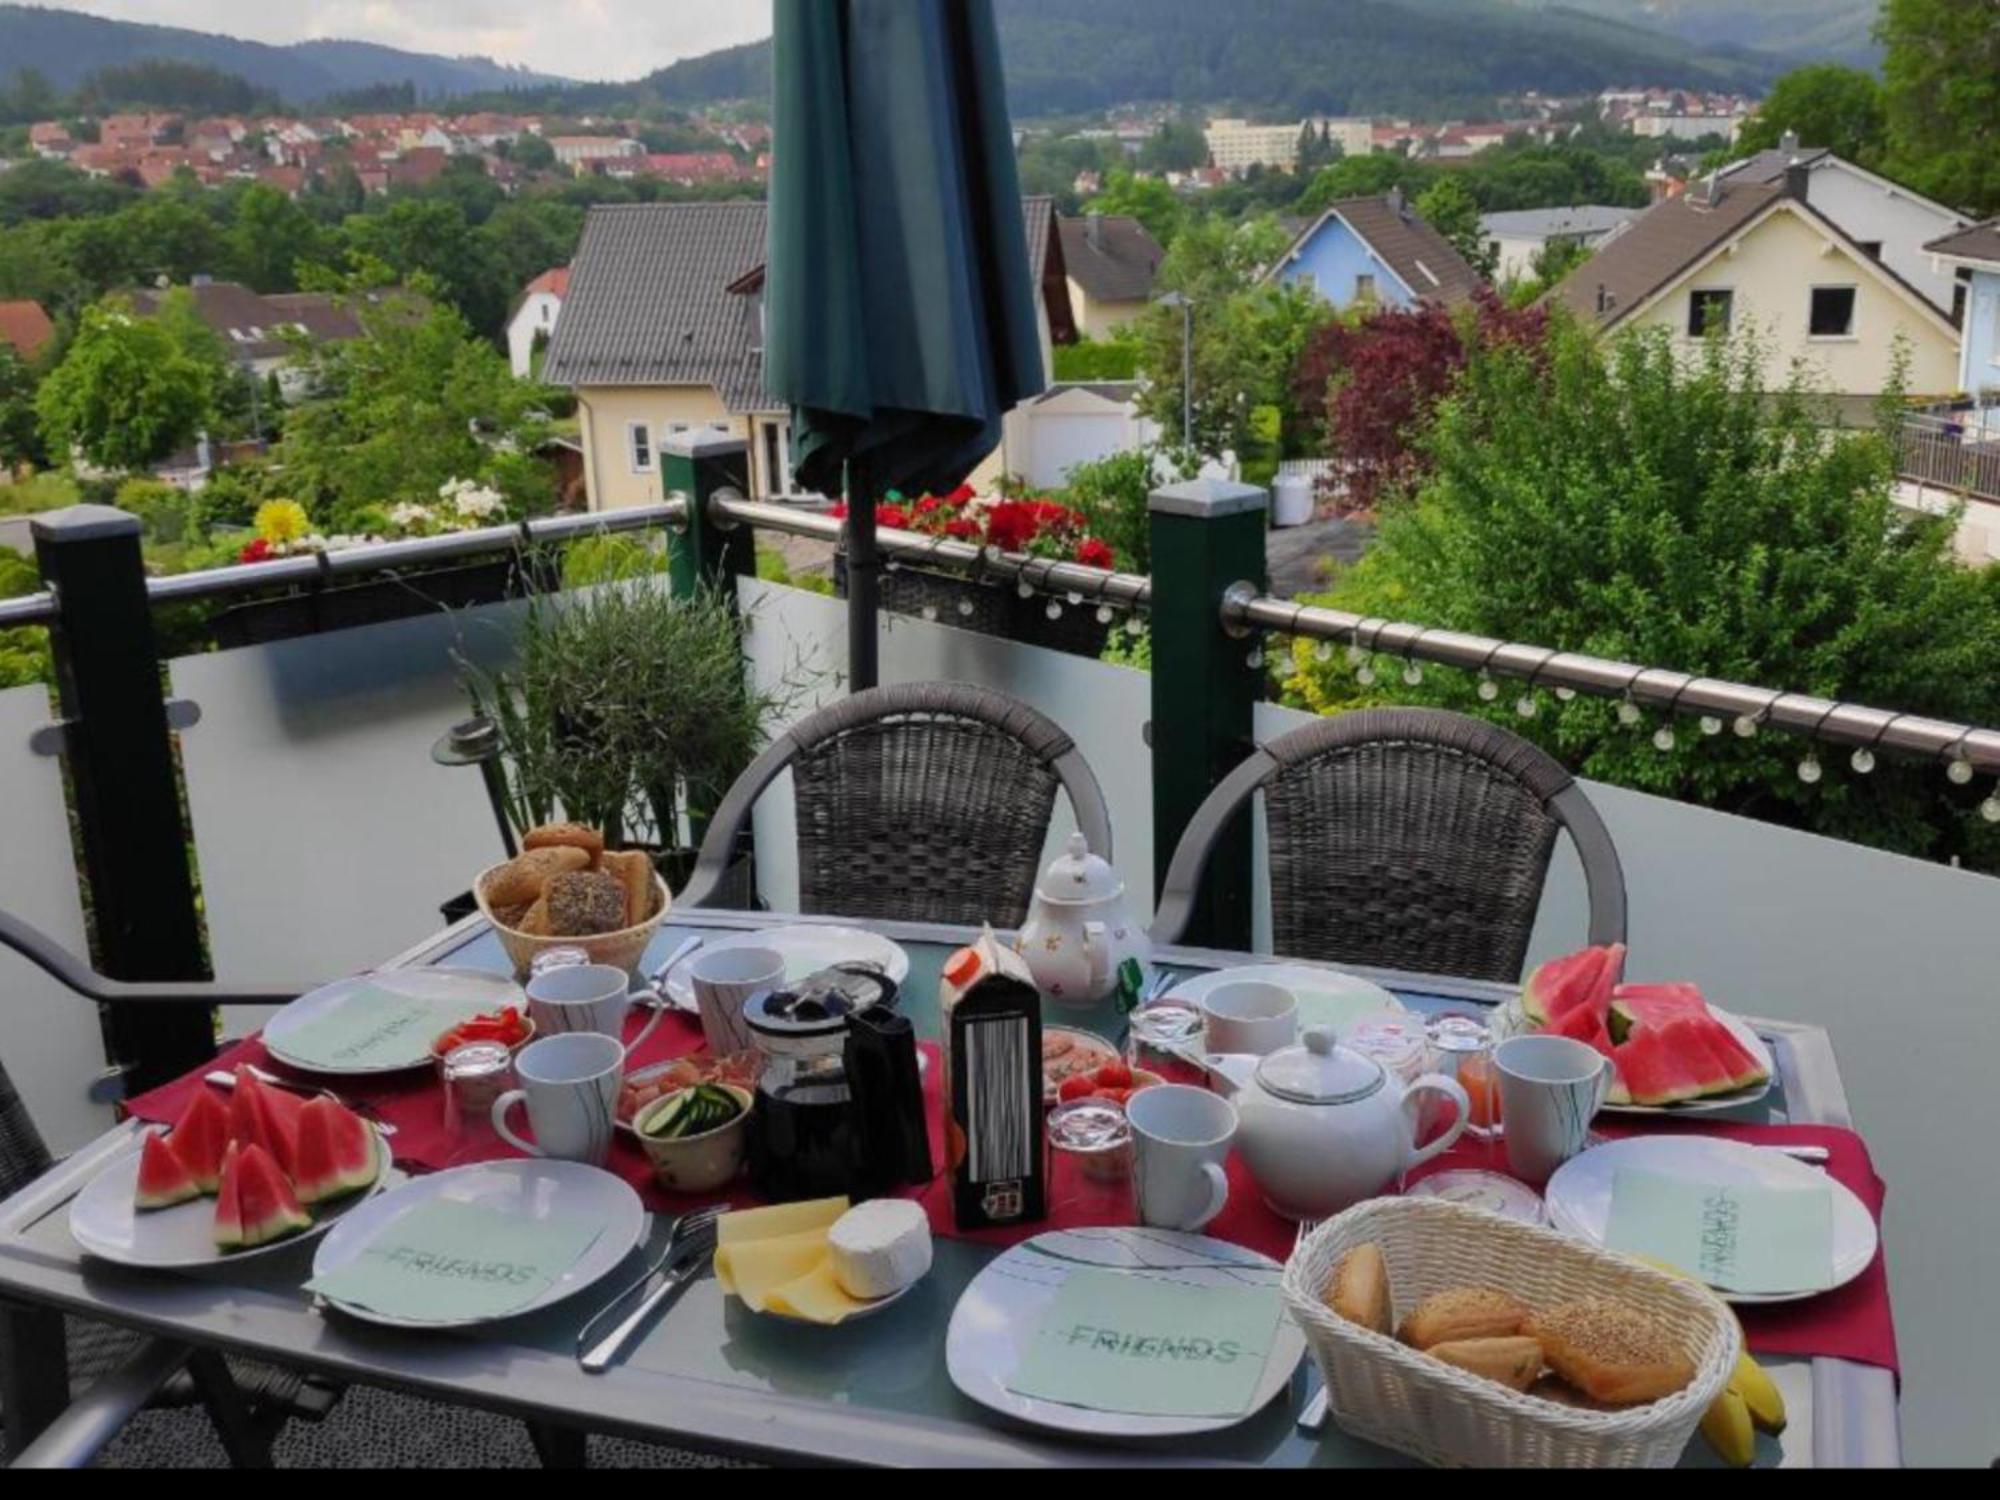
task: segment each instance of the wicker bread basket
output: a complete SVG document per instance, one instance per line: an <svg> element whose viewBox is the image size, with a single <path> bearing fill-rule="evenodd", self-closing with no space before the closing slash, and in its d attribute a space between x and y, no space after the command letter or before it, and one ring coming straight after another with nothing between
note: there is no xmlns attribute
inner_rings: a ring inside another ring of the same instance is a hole
<svg viewBox="0 0 2000 1500"><path fill-rule="evenodd" d="M1324 1379L1334 1420L1351 1434L1441 1467L1673 1467L1734 1370L1741 1348L1740 1326L1727 1306L1705 1289L1549 1231L1439 1200L1382 1199L1361 1204L1323 1225L1298 1247L1285 1269L1282 1288L1289 1311L1304 1331ZM1508 1292L1539 1311L1581 1298L1608 1297L1654 1318L1679 1340L1697 1372L1689 1386L1660 1402L1619 1411L1595 1411L1566 1406L1474 1376L1336 1316L1322 1298L1341 1259L1352 1248L1372 1241L1384 1252L1398 1320L1428 1296L1457 1287L1488 1287Z"/></svg>
<svg viewBox="0 0 2000 1500"><path fill-rule="evenodd" d="M479 910L493 927L514 966L518 980L527 980L534 960L543 951L561 948L578 949L588 954L592 963L636 973L647 950L671 911L672 895L664 881L655 876L658 891L654 915L645 922L619 932L591 937L540 937L514 931L500 923L487 898L487 884L504 866L497 866L480 874L473 889Z"/></svg>

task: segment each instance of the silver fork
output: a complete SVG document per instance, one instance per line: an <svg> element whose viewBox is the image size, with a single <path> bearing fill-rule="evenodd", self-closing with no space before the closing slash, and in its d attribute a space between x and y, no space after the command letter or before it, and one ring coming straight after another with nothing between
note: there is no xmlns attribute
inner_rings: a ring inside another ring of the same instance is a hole
<svg viewBox="0 0 2000 1500"><path fill-rule="evenodd" d="M724 1209L715 1206L678 1219L660 1256L639 1279L625 1289L583 1327L577 1342L579 1364L587 1373L600 1374L610 1369L634 1337L668 1299L681 1290L704 1271L713 1255L717 1221ZM600 1325L632 1296L664 1271L665 1279L633 1312L595 1344L591 1338Z"/></svg>
<svg viewBox="0 0 2000 1500"><path fill-rule="evenodd" d="M1298 1420L1297 1427L1303 1433L1316 1436L1324 1431L1329 1415L1329 1394L1323 1383L1321 1387L1308 1401ZM1301 1250L1307 1238L1320 1227L1320 1220L1301 1220L1298 1225L1293 1250L1294 1256Z"/></svg>

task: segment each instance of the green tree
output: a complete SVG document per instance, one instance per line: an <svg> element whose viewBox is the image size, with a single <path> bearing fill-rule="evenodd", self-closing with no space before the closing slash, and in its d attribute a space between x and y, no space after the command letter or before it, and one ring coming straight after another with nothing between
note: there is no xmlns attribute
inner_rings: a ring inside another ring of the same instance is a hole
<svg viewBox="0 0 2000 1500"><path fill-rule="evenodd" d="M236 200L234 216L227 237L230 259L237 276L259 293L279 293L297 290L299 264L323 260L326 253L323 234L310 214L287 195L261 182L248 186Z"/></svg>
<svg viewBox="0 0 2000 1500"><path fill-rule="evenodd" d="M1113 216L1129 216L1139 219L1162 246L1169 248L1185 221L1186 211L1179 198L1164 181L1156 178L1142 178L1123 171L1113 173L1106 181L1103 192L1085 206L1087 211Z"/></svg>
<svg viewBox="0 0 2000 1500"><path fill-rule="evenodd" d="M1691 359L1660 329L1604 343L1564 322L1543 349L1475 348L1454 399L1442 404L1425 439L1433 468L1413 499L1387 508L1375 549L1337 584L1338 606L1468 632L1980 724L2000 713L2000 588L1953 557L1954 517L1915 516L1896 507L1894 453L1879 435L1840 430L1821 400L1799 384L1771 393L1754 340L1713 340ZM1654 746L1655 721L1627 727L1610 701L1540 702L1535 720L1515 715L1516 689L1488 705L1469 676L1433 672L1421 688L1395 687L1395 698L1474 712L1538 739L1582 775L1908 853L1973 858L1991 868L2000 849L1972 812L1983 791L1953 789L1932 765L1883 765L1873 777L1834 774L1811 786L1797 774L1806 749L1783 733L1710 737L1683 721L1674 749ZM1323 711L1375 700L1343 657L1328 663L1296 650L1293 698Z"/></svg>
<svg viewBox="0 0 2000 1500"><path fill-rule="evenodd" d="M1482 229L1479 205L1468 188L1455 177L1443 176L1424 191L1414 204L1417 215L1439 232L1482 277L1490 278L1497 263L1497 254Z"/></svg>
<svg viewBox="0 0 2000 1500"><path fill-rule="evenodd" d="M1333 140L1329 123L1316 126L1309 120L1302 128L1295 171L1302 178L1308 179L1319 171L1340 161L1345 153L1340 143Z"/></svg>
<svg viewBox="0 0 2000 1500"><path fill-rule="evenodd" d="M511 148L511 160L526 170L535 171L552 170L556 165L557 161L553 147L541 137L531 134L524 134L514 141Z"/></svg>
<svg viewBox="0 0 2000 1500"><path fill-rule="evenodd" d="M513 290L495 265L486 242L479 239L458 203L441 198L404 198L378 211L349 216L344 227L350 256L362 256L388 266L406 284L420 278L451 302L478 333L492 338L502 330Z"/></svg>
<svg viewBox="0 0 2000 1500"><path fill-rule="evenodd" d="M46 462L46 450L40 438L35 402L39 382L33 369L10 344L0 342L0 470L12 470L23 464L41 465Z"/></svg>
<svg viewBox="0 0 2000 1500"><path fill-rule="evenodd" d="M1888 130L1887 163L1890 174L1927 194L1977 217L2000 213L2000 5L1990 0L1886 0L1876 34L1885 49L1884 71Z"/></svg>
<svg viewBox="0 0 2000 1500"><path fill-rule="evenodd" d="M1419 186L1426 178L1426 169L1399 156L1387 153L1374 153L1369 155L1345 157L1320 171L1312 178L1298 202L1298 213L1316 217L1337 201L1350 198L1378 196L1400 185L1408 191Z"/></svg>
<svg viewBox="0 0 2000 1500"><path fill-rule="evenodd" d="M193 439L212 413L219 371L204 350L185 345L179 317L139 317L123 299L112 299L87 309L67 353L41 386L36 402L42 436L52 454L74 454L102 468L139 469L161 459Z"/></svg>
<svg viewBox="0 0 2000 1500"><path fill-rule="evenodd" d="M1803 146L1828 148L1850 161L1869 163L1879 160L1886 138L1886 106L1883 87L1871 73L1835 64L1815 64L1786 73L1774 85L1755 116L1745 123L1732 155L1745 156L1777 147L1787 131L1795 135Z"/></svg>
<svg viewBox="0 0 2000 1500"><path fill-rule="evenodd" d="M1166 122L1142 145L1137 164L1146 171L1156 173L1192 171L1209 165L1210 155L1202 120L1182 114Z"/></svg>

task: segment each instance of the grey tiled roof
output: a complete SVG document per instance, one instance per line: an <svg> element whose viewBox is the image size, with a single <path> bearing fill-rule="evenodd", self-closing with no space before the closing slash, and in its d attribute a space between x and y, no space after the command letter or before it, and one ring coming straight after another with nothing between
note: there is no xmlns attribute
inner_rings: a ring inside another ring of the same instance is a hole
<svg viewBox="0 0 2000 1500"><path fill-rule="evenodd" d="M2000 217L1953 232L1924 246L1927 252L1970 260L1979 260L2000 263Z"/></svg>
<svg viewBox="0 0 2000 1500"><path fill-rule="evenodd" d="M571 272L570 291L548 351L542 378L558 386L712 385L730 411L741 414L772 407L764 391L760 292L766 252L767 210L763 202L604 205L591 209ZM1047 197L1023 199L1032 277L1041 286L1053 234L1054 202Z"/></svg>
<svg viewBox="0 0 2000 1500"><path fill-rule="evenodd" d="M1642 211L1632 208L1596 205L1582 205L1573 207L1501 212L1482 216L1481 225L1486 234L1503 237L1546 239L1563 236L1596 237L1616 229L1636 217Z"/></svg>
<svg viewBox="0 0 2000 1500"><path fill-rule="evenodd" d="M1746 183L1770 185L1782 183L1786 170L1793 164L1815 166L1833 154L1828 148L1801 148L1793 150L1774 148L1758 152L1740 162L1723 166L1722 176Z"/></svg>
<svg viewBox="0 0 2000 1500"><path fill-rule="evenodd" d="M1329 220L1337 216L1378 255L1420 300L1454 306L1469 301L1486 283L1441 233L1420 217L1406 203L1400 206L1387 195L1339 200L1300 234L1270 274L1274 276L1293 260Z"/></svg>
<svg viewBox="0 0 2000 1500"><path fill-rule="evenodd" d="M1095 237L1092 217L1064 218L1059 223L1068 275L1093 299L1100 302L1136 302L1150 299L1165 252L1139 220L1125 216L1100 216L1095 219Z"/></svg>

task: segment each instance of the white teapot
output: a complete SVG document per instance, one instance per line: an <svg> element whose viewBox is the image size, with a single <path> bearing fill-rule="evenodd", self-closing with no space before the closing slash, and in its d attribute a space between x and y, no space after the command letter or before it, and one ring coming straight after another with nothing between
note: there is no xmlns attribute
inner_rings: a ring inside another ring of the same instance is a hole
<svg viewBox="0 0 2000 1500"><path fill-rule="evenodd" d="M1305 1031L1302 1044L1266 1057L1211 1056L1204 1060L1208 1071L1231 1091L1241 1120L1236 1145L1270 1207L1293 1220L1322 1220L1394 1188L1399 1175L1451 1148L1463 1132L1470 1113L1469 1097L1457 1082L1440 1074L1425 1075L1406 1088L1370 1056L1342 1047L1334 1028L1318 1027ZM1418 1151L1415 1145L1418 1098L1427 1091L1446 1094L1456 1106L1453 1124L1444 1136Z"/></svg>
<svg viewBox="0 0 2000 1500"><path fill-rule="evenodd" d="M1145 932L1131 919L1125 903L1125 887L1107 861L1091 853L1084 835L1073 834L1066 851L1044 872L1026 923L1013 945L1027 964L1041 993L1060 1004L1085 1007L1107 998L1117 987L1118 970L1127 959L1149 960L1151 944Z"/></svg>

